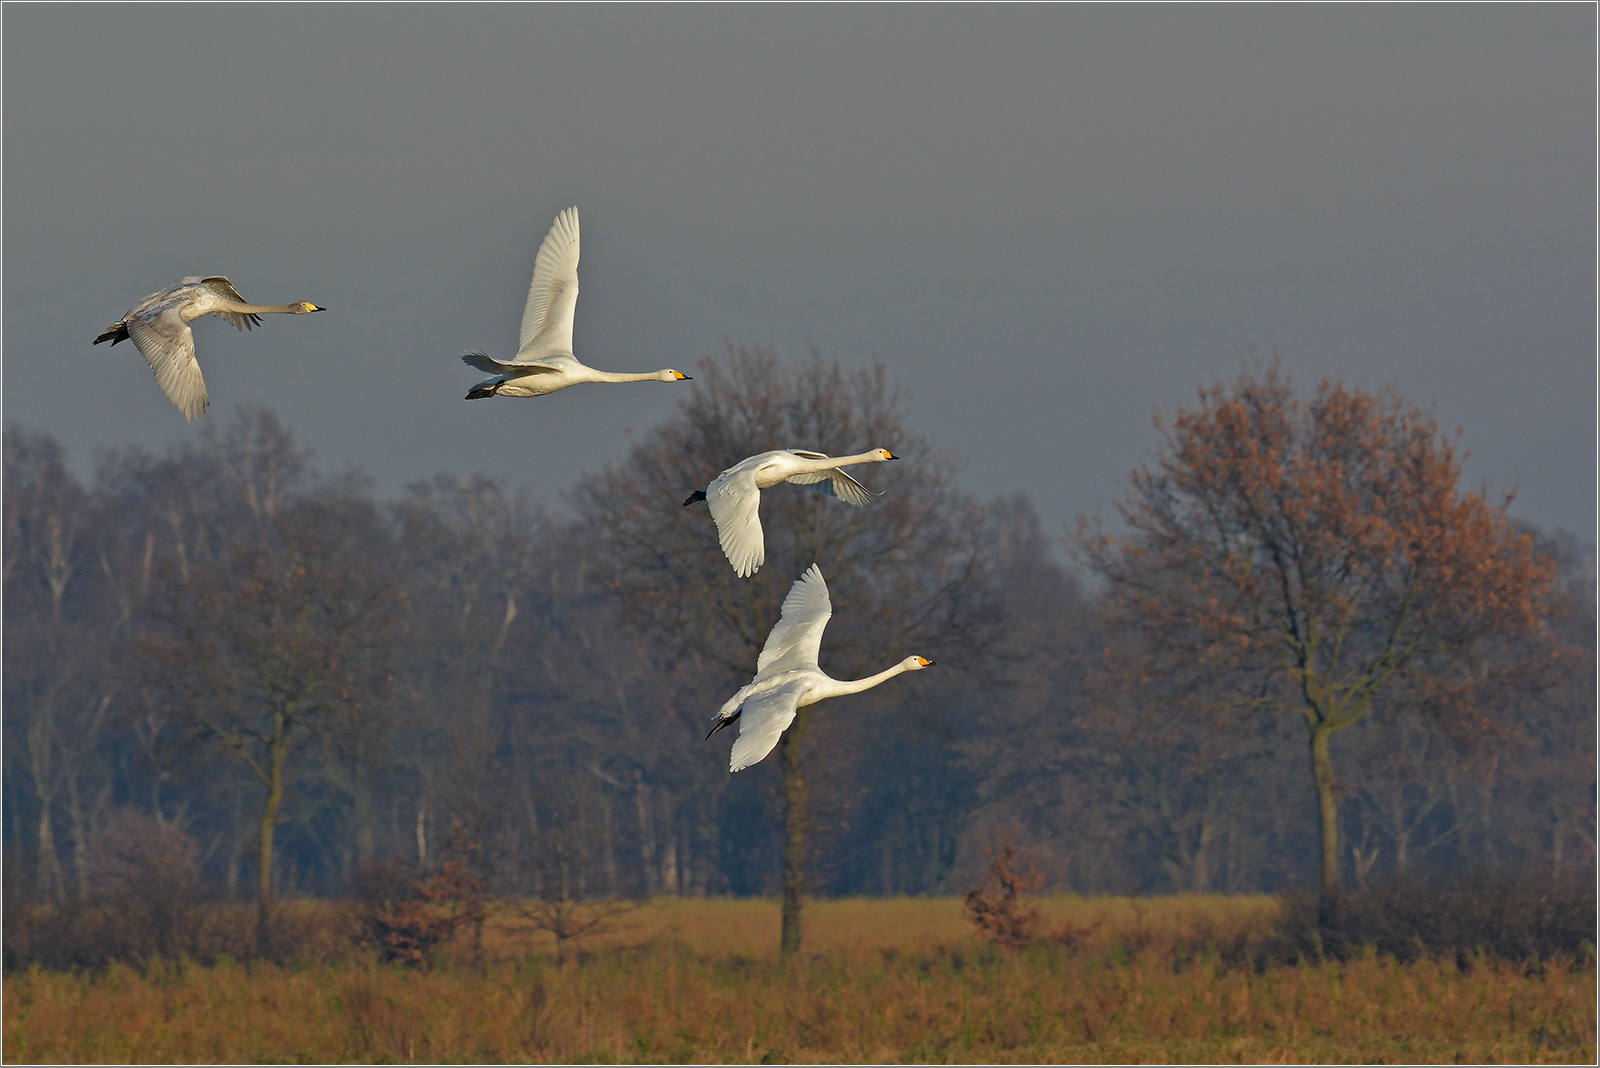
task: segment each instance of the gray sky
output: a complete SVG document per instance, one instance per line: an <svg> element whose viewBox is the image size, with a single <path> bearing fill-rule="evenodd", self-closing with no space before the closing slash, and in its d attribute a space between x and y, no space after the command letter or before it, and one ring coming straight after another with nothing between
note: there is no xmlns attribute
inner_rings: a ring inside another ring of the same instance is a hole
<svg viewBox="0 0 1600 1068"><path fill-rule="evenodd" d="M727 339L803 356L807 341L853 365L877 355L912 393L916 426L963 455L969 488L984 495L1026 489L1052 528L1111 502L1120 479L1155 446L1149 415L1238 370L1241 353L1278 347L1302 385L1326 373L1368 388L1390 383L1464 432L1471 478L1518 491L1516 515L1595 536L1595 8L1590 5L1343 7L761 7L7 6L4 13L4 418L58 436L86 470L95 445L163 442L197 432L163 396L132 345L92 348L91 339L141 297L188 274L225 273L257 303L310 299L332 310L242 335L210 317L194 325L215 421L240 402L273 406L330 468L362 467L388 492L435 471L487 469L553 496L673 410L686 385L580 387L538 400L462 401L478 375L457 359L469 347L511 353L537 245L560 208L578 203L584 228L575 351L605 370L687 369Z"/></svg>

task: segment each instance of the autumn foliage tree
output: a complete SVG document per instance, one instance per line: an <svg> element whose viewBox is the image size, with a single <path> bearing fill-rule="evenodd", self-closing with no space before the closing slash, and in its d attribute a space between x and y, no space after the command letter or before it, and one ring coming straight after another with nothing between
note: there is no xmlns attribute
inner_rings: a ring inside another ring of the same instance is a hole
<svg viewBox="0 0 1600 1068"><path fill-rule="evenodd" d="M1109 582L1108 612L1142 639L1140 656L1122 656L1120 670L1178 681L1191 680L1209 697L1189 702L1188 713L1248 710L1291 715L1304 723L1321 832L1321 883L1326 901L1338 890L1337 790L1329 739L1370 715L1411 710L1458 740L1482 740L1502 735L1492 694L1507 681L1539 667L1527 656L1511 654L1511 640L1539 629L1553 567L1507 519L1505 501L1463 490L1456 449L1434 420L1388 388L1373 395L1326 380L1302 400L1275 363L1242 372L1236 383L1201 389L1195 406L1179 409L1169 428L1158 416L1164 446L1154 464L1136 470L1118 511L1126 528L1115 533L1085 522L1073 540L1080 558Z"/></svg>
<svg viewBox="0 0 1600 1068"><path fill-rule="evenodd" d="M983 880L964 895L963 901L968 918L978 929L998 944L1013 949L1025 947L1033 937L1038 918L1038 911L1028 903L1026 895L1043 886L1043 878L1023 861L1019 860L1014 844L1007 839L996 848L986 850L991 859L990 871Z"/></svg>

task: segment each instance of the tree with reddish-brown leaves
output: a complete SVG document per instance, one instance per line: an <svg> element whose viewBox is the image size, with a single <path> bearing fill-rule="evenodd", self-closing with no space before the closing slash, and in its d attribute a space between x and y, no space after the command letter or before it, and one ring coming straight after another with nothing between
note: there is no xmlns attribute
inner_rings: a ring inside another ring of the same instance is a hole
<svg viewBox="0 0 1600 1068"><path fill-rule="evenodd" d="M1388 388L1374 395L1324 380L1309 398L1298 397L1274 361L1258 371L1245 370L1234 384L1200 389L1196 405L1180 408L1169 427L1157 416L1164 446L1154 464L1136 470L1118 511L1126 529L1114 533L1085 522L1072 540L1080 559L1109 581L1108 611L1142 638L1142 655L1123 662L1132 671L1162 674L1166 693L1187 678L1197 685L1189 711L1249 710L1296 715L1306 727L1321 833L1321 886L1330 900L1338 885L1337 800L1329 739L1373 712L1411 708L1458 739L1483 741L1502 736L1493 695L1540 666L1507 640L1538 630L1551 588L1552 565L1505 516L1508 502L1463 490L1455 447L1433 419Z"/></svg>
<svg viewBox="0 0 1600 1068"><path fill-rule="evenodd" d="M1033 939L1038 917L1037 910L1028 903L1026 895L1040 888L1044 881L1042 876L1018 857L1014 844L1008 839L995 848L987 848L984 853L991 859L990 870L982 881L964 895L965 911L976 927L999 945L1014 949L1025 947Z"/></svg>
<svg viewBox="0 0 1600 1068"><path fill-rule="evenodd" d="M475 928L475 956L482 961L482 929L488 915L489 901L481 879L460 859L449 859L427 874L416 873L398 861L370 862L358 868L353 879L357 897L356 919L360 938L376 947L382 960L414 967L426 965L433 950L450 941L463 926Z"/></svg>

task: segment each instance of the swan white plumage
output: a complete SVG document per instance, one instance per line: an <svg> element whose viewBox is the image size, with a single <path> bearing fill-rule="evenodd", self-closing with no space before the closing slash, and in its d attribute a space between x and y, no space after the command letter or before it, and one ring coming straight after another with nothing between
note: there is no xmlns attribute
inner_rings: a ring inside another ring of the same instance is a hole
<svg viewBox="0 0 1600 1068"><path fill-rule="evenodd" d="M799 484L859 507L870 506L877 497L841 468L858 463L877 462L898 459L885 448L832 459L823 453L804 450L774 450L752 456L723 471L705 490L697 490L683 502L685 507L704 499L718 528L720 545L739 577L748 577L764 564L764 537L758 514L761 490L786 482Z"/></svg>
<svg viewBox="0 0 1600 1068"><path fill-rule="evenodd" d="M539 250L522 321L518 353L508 361L496 360L479 351L462 355L463 362L494 377L476 385L465 395L468 400L495 396L538 397L581 383L657 381L685 381L691 377L672 369L636 374L598 371L581 364L573 354L572 341L575 306L579 288L577 270L580 249L578 212L575 206L562 211L554 221Z"/></svg>
<svg viewBox="0 0 1600 1068"><path fill-rule="evenodd" d="M784 602L779 622L774 626L760 654L754 681L742 688L720 708L717 721L707 738L736 721L740 723L739 736L731 751L729 772L737 772L764 759L775 747L783 731L791 724L800 708L828 698L862 692L904 672L922 670L935 662L919 656L911 656L881 673L856 681L835 680L820 670L818 663L822 634L832 614L828 589L818 566L814 563L791 589Z"/></svg>
<svg viewBox="0 0 1600 1068"><path fill-rule="evenodd" d="M187 276L178 283L145 298L93 341L95 345L108 340L113 346L131 338L151 368L162 391L190 421L205 411L210 401L196 357L190 321L208 314L224 318L242 331L261 324L260 314L305 314L327 310L304 300L285 305L256 305L245 302L226 276Z"/></svg>

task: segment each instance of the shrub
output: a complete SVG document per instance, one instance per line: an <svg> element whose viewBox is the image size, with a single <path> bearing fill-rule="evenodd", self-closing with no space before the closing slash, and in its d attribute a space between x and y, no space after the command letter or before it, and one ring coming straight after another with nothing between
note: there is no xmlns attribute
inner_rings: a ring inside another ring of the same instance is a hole
<svg viewBox="0 0 1600 1068"><path fill-rule="evenodd" d="M1323 909L1315 892L1284 893L1278 927L1282 948L1290 956L1347 960L1367 947L1402 961L1453 956L1463 968L1476 956L1538 964L1556 957L1584 960L1593 954L1596 941L1596 891L1590 879L1538 884L1480 873L1448 882L1414 879L1394 880L1339 897L1330 908Z"/></svg>
<svg viewBox="0 0 1600 1068"><path fill-rule="evenodd" d="M470 925L480 937L489 904L481 880L461 861L449 860L429 875L421 876L399 862L377 862L361 866L354 879L358 938L377 949L382 960L417 967L427 964L436 948L452 940L459 929Z"/></svg>
<svg viewBox="0 0 1600 1068"><path fill-rule="evenodd" d="M967 915L978 929L998 944L1010 948L1021 948L1033 940L1039 914L1027 901L1025 895L1039 889L1044 879L1030 866L1021 867L1014 845L1008 839L997 848L986 849L985 853L991 860L990 870L982 882L967 892L964 898Z"/></svg>
<svg viewBox="0 0 1600 1068"><path fill-rule="evenodd" d="M199 882L198 847L178 825L130 809L113 814L95 837L82 894L57 905L44 906L20 901L8 901L4 937L4 966L8 971L36 964L51 970L95 970L116 962L144 969L156 961L186 959L209 965L224 956L240 959L255 955L252 921L247 909L207 904ZM311 921L300 922L284 917L280 956L295 956L307 939Z"/></svg>

